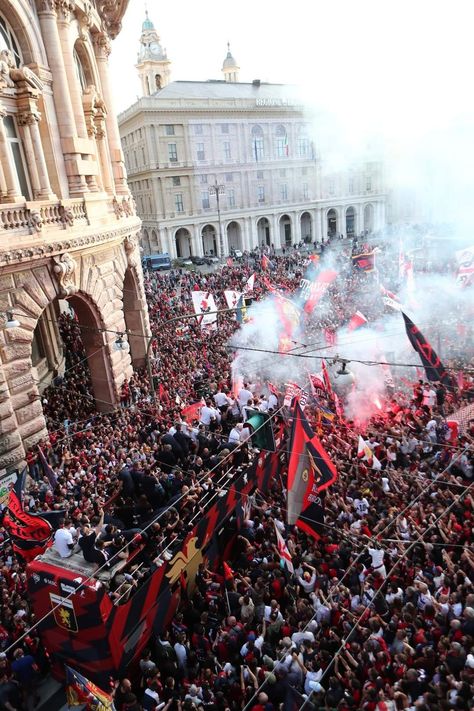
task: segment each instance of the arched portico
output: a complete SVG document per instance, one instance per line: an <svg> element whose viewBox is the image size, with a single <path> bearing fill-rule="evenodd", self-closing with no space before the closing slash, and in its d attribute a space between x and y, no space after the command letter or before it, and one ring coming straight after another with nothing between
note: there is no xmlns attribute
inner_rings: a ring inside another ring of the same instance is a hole
<svg viewBox="0 0 474 711"><path fill-rule="evenodd" d="M146 355L148 339L147 334L148 330L145 318L146 306L139 285L139 280L136 268L128 266L126 270L123 285L123 309L125 322L128 334L128 340L130 347L130 354L132 363L135 368L144 367L146 360Z"/></svg>
<svg viewBox="0 0 474 711"><path fill-rule="evenodd" d="M257 222L257 227L258 245L260 246L264 245L271 246L271 233L270 222L267 217L260 217Z"/></svg>
<svg viewBox="0 0 474 711"><path fill-rule="evenodd" d="M280 227L280 239L281 245L287 247L291 247L292 243L292 224L290 216L285 214L280 217L279 223Z"/></svg>
<svg viewBox="0 0 474 711"><path fill-rule="evenodd" d="M186 228L180 228L176 231L175 235L176 253L178 258L184 258L192 256L192 248L191 235L190 231Z"/></svg>
<svg viewBox="0 0 474 711"><path fill-rule="evenodd" d="M310 213L306 211L307 212L303 212L300 218L301 238L305 243L312 243L313 239L312 218Z"/></svg>
<svg viewBox="0 0 474 711"><path fill-rule="evenodd" d="M326 223L327 227L327 236L333 235L337 233L337 225L338 227L337 218L337 213L335 209L331 207L327 213Z"/></svg>
<svg viewBox="0 0 474 711"><path fill-rule="evenodd" d="M217 256L218 252L217 235L216 228L212 224L208 224L203 227L201 231L202 242L203 250L203 254L209 256Z"/></svg>
<svg viewBox="0 0 474 711"><path fill-rule="evenodd" d="M351 206L346 209L345 216L346 236L350 237L356 234L357 230L356 215L355 207Z"/></svg>
<svg viewBox="0 0 474 711"><path fill-rule="evenodd" d="M228 248L230 250L232 249L243 250L242 241L242 232L240 224L236 221L231 221L227 226L226 230L227 234L227 238Z"/></svg>
<svg viewBox="0 0 474 711"><path fill-rule="evenodd" d="M364 206L364 229L369 232L372 232L374 228L374 206L370 203Z"/></svg>

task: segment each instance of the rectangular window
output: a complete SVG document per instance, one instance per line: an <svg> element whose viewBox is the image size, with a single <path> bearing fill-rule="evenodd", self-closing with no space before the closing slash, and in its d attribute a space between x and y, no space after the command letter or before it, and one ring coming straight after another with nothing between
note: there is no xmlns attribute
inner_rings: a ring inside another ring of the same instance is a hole
<svg viewBox="0 0 474 711"><path fill-rule="evenodd" d="M227 124L221 124L221 132L224 134L228 134L229 132L229 124L225 123Z"/></svg>
<svg viewBox="0 0 474 711"><path fill-rule="evenodd" d="M263 180L264 178L264 171L257 171L257 179L259 180Z"/></svg>
<svg viewBox="0 0 474 711"><path fill-rule="evenodd" d="M201 192L201 198L202 208L205 209L209 209L210 207L209 193L206 190L205 192Z"/></svg>
<svg viewBox="0 0 474 711"><path fill-rule="evenodd" d="M253 156L258 162L258 160L262 160L264 157L264 141L263 137L259 137L261 138L255 138L253 142Z"/></svg>
<svg viewBox="0 0 474 711"><path fill-rule="evenodd" d="M223 146L224 158L227 162L231 160L231 146L230 142L224 142Z"/></svg>
<svg viewBox="0 0 474 711"><path fill-rule="evenodd" d="M205 156L204 143L197 143L197 161L201 161L205 160Z"/></svg>
<svg viewBox="0 0 474 711"><path fill-rule="evenodd" d="M263 185L259 185L257 189L257 194L258 202L260 203L264 203L265 201L265 188Z"/></svg>
<svg viewBox="0 0 474 711"><path fill-rule="evenodd" d="M280 198L283 202L284 201L288 200L288 188L287 184L281 184L280 187Z"/></svg>
<svg viewBox="0 0 474 711"><path fill-rule="evenodd" d="M371 176L367 176L366 179L366 191L371 191L372 189L372 181Z"/></svg>
<svg viewBox="0 0 474 711"><path fill-rule="evenodd" d="M303 195L303 199L307 200L308 198L309 200L309 188L308 183L303 183L302 187Z"/></svg>
<svg viewBox="0 0 474 711"><path fill-rule="evenodd" d="M277 152L277 157L281 158L286 157L287 157L287 148L288 146L286 137L279 137L281 138L277 138L277 146L276 144Z"/></svg>
<svg viewBox="0 0 474 711"><path fill-rule="evenodd" d="M199 182L202 184L207 184L208 182L208 176L203 174L199 176Z"/></svg>
<svg viewBox="0 0 474 711"><path fill-rule="evenodd" d="M165 125L165 132L167 136L171 136L175 135L175 129L174 125Z"/></svg>
<svg viewBox="0 0 474 711"><path fill-rule="evenodd" d="M178 192L175 196L175 209L177 213L181 213L184 212L183 198L183 194Z"/></svg>
<svg viewBox="0 0 474 711"><path fill-rule="evenodd" d="M180 177L174 176L173 175L172 182L173 186L179 186L181 185L181 181Z"/></svg>
<svg viewBox="0 0 474 711"><path fill-rule="evenodd" d="M194 128L195 135L202 135L203 133L203 125L201 124L196 124Z"/></svg>
<svg viewBox="0 0 474 711"><path fill-rule="evenodd" d="M308 138L299 138L298 141L298 148L299 156L302 157L308 157L310 154L310 143Z"/></svg>
<svg viewBox="0 0 474 711"><path fill-rule="evenodd" d="M233 182L233 174L231 173L227 173L226 172L225 177L226 182Z"/></svg>
<svg viewBox="0 0 474 711"><path fill-rule="evenodd" d="M228 207L231 208L235 207L235 193L234 189L231 189L227 190L227 197Z"/></svg>
<svg viewBox="0 0 474 711"><path fill-rule="evenodd" d="M175 143L169 143L168 146L168 152L169 162L176 162L178 161L177 150L177 144Z"/></svg>

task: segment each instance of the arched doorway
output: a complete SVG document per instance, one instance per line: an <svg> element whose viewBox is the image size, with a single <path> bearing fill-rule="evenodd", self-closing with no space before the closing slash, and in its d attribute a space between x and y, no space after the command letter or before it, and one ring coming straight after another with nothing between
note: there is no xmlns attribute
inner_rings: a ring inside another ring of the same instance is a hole
<svg viewBox="0 0 474 711"><path fill-rule="evenodd" d="M354 207L350 206L346 211L345 217L346 229L346 235L349 237L353 236L356 232L356 215Z"/></svg>
<svg viewBox="0 0 474 711"><path fill-rule="evenodd" d="M185 258L191 256L192 254L191 235L188 229L184 228L179 228L175 234L176 248L177 258Z"/></svg>
<svg viewBox="0 0 474 711"><path fill-rule="evenodd" d="M337 230L337 214L335 209L330 209L327 214L327 232L328 236L336 234Z"/></svg>
<svg viewBox="0 0 474 711"><path fill-rule="evenodd" d="M143 301L140 297L140 291L138 287L138 278L134 268L128 267L125 272L123 287L123 308L126 327L129 333L128 338L132 363L135 368L144 367L146 360L147 339L146 334L148 330L144 317L144 305ZM137 334L139 335L130 335L130 333Z"/></svg>
<svg viewBox="0 0 474 711"><path fill-rule="evenodd" d="M368 232L372 232L374 228L374 209L372 204L367 204L364 208L364 229Z"/></svg>
<svg viewBox="0 0 474 711"><path fill-rule="evenodd" d="M203 254L207 256L217 256L217 235L214 226L209 224L204 227L201 232L203 249Z"/></svg>
<svg viewBox="0 0 474 711"><path fill-rule="evenodd" d="M280 219L280 241L282 246L289 247L292 245L292 229L291 220L288 215L283 215Z"/></svg>
<svg viewBox="0 0 474 711"><path fill-rule="evenodd" d="M271 242L270 223L267 217L260 217L257 222L257 226L258 246L266 245L267 246L271 246Z"/></svg>
<svg viewBox="0 0 474 711"><path fill-rule="evenodd" d="M239 222L233 221L228 224L227 229L227 236L228 248L229 250L234 249L242 251L242 245L241 228Z"/></svg>
<svg viewBox="0 0 474 711"><path fill-rule="evenodd" d="M304 242L308 244L312 242L312 219L310 213L304 212L301 216L300 220L301 232L301 237Z"/></svg>

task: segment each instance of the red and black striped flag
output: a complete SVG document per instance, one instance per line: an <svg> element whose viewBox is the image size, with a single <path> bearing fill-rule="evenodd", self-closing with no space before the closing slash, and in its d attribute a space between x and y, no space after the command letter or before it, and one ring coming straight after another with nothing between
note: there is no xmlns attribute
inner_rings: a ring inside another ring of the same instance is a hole
<svg viewBox="0 0 474 711"><path fill-rule="evenodd" d="M290 454L288 469L288 524L294 525L317 538L320 524L324 522L324 508L323 493L335 480L337 476L337 470L324 449L319 439L312 430L299 404L297 402L293 410L293 421L289 448Z"/></svg>
<svg viewBox="0 0 474 711"><path fill-rule="evenodd" d="M426 378L430 381L439 381L448 388L453 389L454 385L451 377L445 368L439 357L430 344L412 321L407 317L405 313L401 312L405 323L406 333L411 344L414 349L419 355L426 373Z"/></svg>

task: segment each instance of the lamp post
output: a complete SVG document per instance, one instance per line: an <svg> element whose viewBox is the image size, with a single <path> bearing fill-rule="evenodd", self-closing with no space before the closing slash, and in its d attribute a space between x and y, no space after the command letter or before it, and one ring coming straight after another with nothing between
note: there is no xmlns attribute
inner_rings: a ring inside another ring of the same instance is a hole
<svg viewBox="0 0 474 711"><path fill-rule="evenodd" d="M225 194L225 186L222 184L218 184L216 179L214 184L209 187L209 195L215 195L216 199L217 207L219 230L219 245L220 259L223 260L224 258L224 242L222 228L220 208L220 196Z"/></svg>

